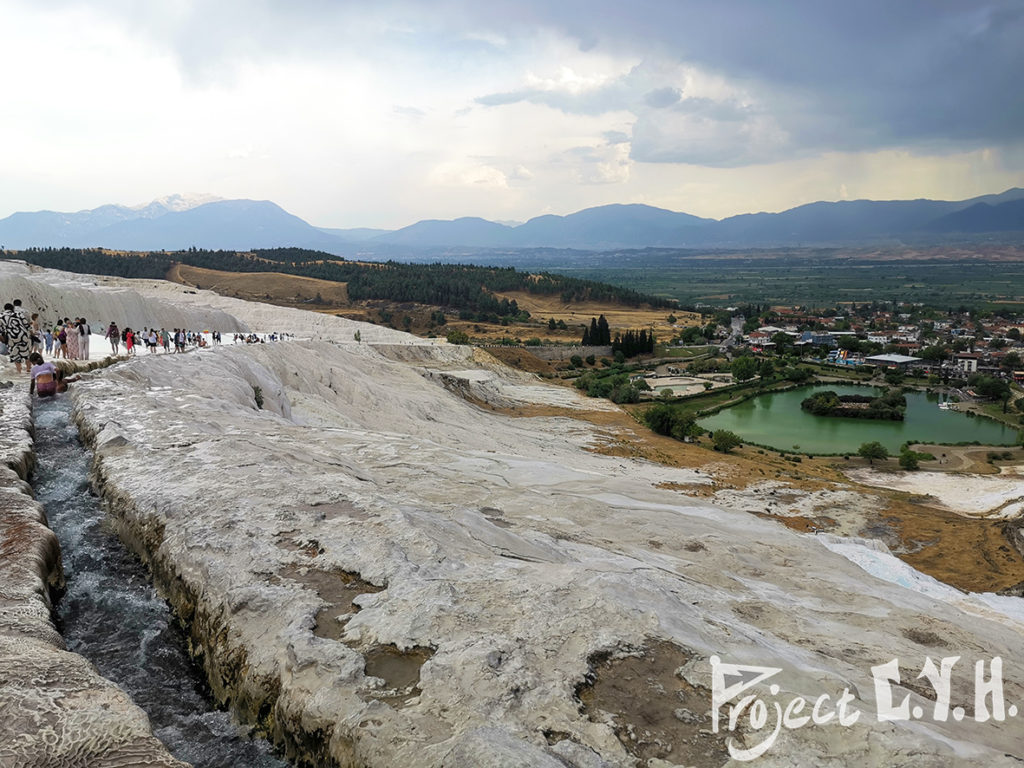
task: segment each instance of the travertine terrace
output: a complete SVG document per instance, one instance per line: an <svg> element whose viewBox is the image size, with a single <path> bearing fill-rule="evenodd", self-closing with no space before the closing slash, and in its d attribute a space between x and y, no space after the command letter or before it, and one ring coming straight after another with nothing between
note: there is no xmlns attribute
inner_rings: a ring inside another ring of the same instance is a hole
<svg viewBox="0 0 1024 768"><path fill-rule="evenodd" d="M733 749L752 748L769 737L775 719L758 731L745 713L738 733L712 732L710 660L780 668L777 693L756 689L766 703L839 696L848 687L860 719L783 729L759 765L1015 765L1024 754L1018 721L974 721L973 663L1003 657L1006 702L1024 701L1024 671L1016 668L1024 615L1014 598L972 597L910 572L880 547L796 533L774 522L656 487L709 484L709 474L595 453L602 432L570 414L594 404L499 364L484 353L323 316L180 291L180 286L95 278L108 298L130 294L178 299L182 311L222 312L246 327L293 332L303 340L134 359L88 375L75 391L75 417L97 454L94 479L124 540L151 564L155 580L187 623L218 697L296 754L326 766L612 766L723 765ZM952 699L972 714L936 723L925 680L914 679L928 657L961 656ZM905 688L893 688L897 704L907 693L925 714L913 722L879 722L871 668L898 658ZM567 416L518 418L503 414L508 405L532 403L561 406ZM625 674L622 659L648 660L646 672ZM138 468L159 468L160 482ZM617 675L617 695L604 685Z"/></svg>

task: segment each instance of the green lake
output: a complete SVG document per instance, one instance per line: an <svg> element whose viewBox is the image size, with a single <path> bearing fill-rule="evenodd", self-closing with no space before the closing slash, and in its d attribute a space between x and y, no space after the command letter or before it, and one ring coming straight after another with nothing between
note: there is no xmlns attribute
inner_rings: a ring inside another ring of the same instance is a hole
<svg viewBox="0 0 1024 768"><path fill-rule="evenodd" d="M938 408L939 396L917 391L906 392L907 407L904 422L813 415L801 409L800 402L816 392L831 390L841 394L863 394L877 389L851 385L816 385L778 393L761 395L697 421L700 426L709 430L726 429L734 432L747 441L776 448L813 454L822 453L835 454L855 452L863 442L878 441L894 454L905 441L948 444L974 441L991 445L1011 445L1019 442L1019 430L987 418L967 416L958 412Z"/></svg>

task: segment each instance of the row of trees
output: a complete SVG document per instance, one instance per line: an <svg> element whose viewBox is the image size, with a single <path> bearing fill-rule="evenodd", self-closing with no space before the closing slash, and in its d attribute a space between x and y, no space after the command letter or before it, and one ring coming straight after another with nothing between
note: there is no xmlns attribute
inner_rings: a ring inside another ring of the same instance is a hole
<svg viewBox="0 0 1024 768"><path fill-rule="evenodd" d="M616 334L612 347L613 351L620 352L627 358L642 354L649 354L654 352L655 338L653 332L649 333L644 329L638 331L628 330L623 334Z"/></svg>
<svg viewBox="0 0 1024 768"><path fill-rule="evenodd" d="M649 332L645 329L635 330L628 330L623 333L616 333L613 341L608 321L603 314L596 318L591 318L590 325L584 327L581 342L582 346L606 346L610 345L615 352L621 352L625 358L633 357L639 354L648 354L653 353L656 340L653 331Z"/></svg>

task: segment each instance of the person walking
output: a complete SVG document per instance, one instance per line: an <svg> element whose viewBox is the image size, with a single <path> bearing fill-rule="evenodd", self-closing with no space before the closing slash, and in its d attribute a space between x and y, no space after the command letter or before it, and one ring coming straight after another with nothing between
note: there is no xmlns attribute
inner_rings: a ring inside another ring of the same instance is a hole
<svg viewBox="0 0 1024 768"><path fill-rule="evenodd" d="M54 341L54 337L51 329L47 325L46 329L43 333L44 347L46 355L51 355L53 351Z"/></svg>
<svg viewBox="0 0 1024 768"><path fill-rule="evenodd" d="M15 365L17 373L21 373L23 364L27 364L28 358L31 352L31 336L30 325L22 312L17 311L15 305L11 303L6 303L0 316L0 326L7 340L9 359Z"/></svg>
<svg viewBox="0 0 1024 768"><path fill-rule="evenodd" d="M69 359L76 360L80 359L79 332L77 319L73 324L69 318L65 318L64 322L65 324L67 353Z"/></svg>
<svg viewBox="0 0 1024 768"><path fill-rule="evenodd" d="M41 352L43 347L43 338L38 313L32 313L30 320L30 334L31 352Z"/></svg>
<svg viewBox="0 0 1024 768"><path fill-rule="evenodd" d="M79 318L79 345L80 359L89 361L89 352L91 332L91 327L84 317Z"/></svg>
<svg viewBox="0 0 1024 768"><path fill-rule="evenodd" d="M114 356L118 355L121 339L120 330L115 322L111 321L105 334L105 338L108 339Z"/></svg>
<svg viewBox="0 0 1024 768"><path fill-rule="evenodd" d="M67 333L64 324L59 320L54 329L54 333L56 346L56 357L68 359L67 338Z"/></svg>

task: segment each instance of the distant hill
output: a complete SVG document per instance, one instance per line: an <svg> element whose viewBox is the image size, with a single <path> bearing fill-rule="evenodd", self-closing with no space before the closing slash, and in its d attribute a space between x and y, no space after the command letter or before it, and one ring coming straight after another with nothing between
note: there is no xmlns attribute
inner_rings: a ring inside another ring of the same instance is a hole
<svg viewBox="0 0 1024 768"><path fill-rule="evenodd" d="M394 244L419 247L435 247L452 245L489 248L509 246L508 238L513 229L507 226L475 217L465 217L449 221L425 220L392 232L373 238L368 242L375 243Z"/></svg>
<svg viewBox="0 0 1024 768"><path fill-rule="evenodd" d="M609 205L587 209L567 216L543 216L532 219L511 231L515 244L520 247L550 247L588 249L639 248L653 246L675 245L699 237L702 230L717 223L712 219L707 219L645 205Z"/></svg>
<svg viewBox="0 0 1024 768"><path fill-rule="evenodd" d="M241 250L287 246L311 248L336 248L346 246L348 241L314 227L269 201L237 200L219 200L191 205L180 195L135 208L111 205L74 213L41 212L31 213L16 213L0 221L0 244L12 250L32 247L100 247L129 250L178 250L192 246Z"/></svg>
<svg viewBox="0 0 1024 768"><path fill-rule="evenodd" d="M152 250L155 246L162 250L182 250L193 246L211 249L240 250L289 246L313 248L338 244L338 238L321 231L269 201L229 200L207 204L184 211L168 213L155 219L136 219L111 225L102 232L103 246L126 250Z"/></svg>
<svg viewBox="0 0 1024 768"><path fill-rule="evenodd" d="M851 244L978 235L982 233L1024 231L1024 189L1014 188L1002 193L960 201L915 200L814 202L777 213L742 214L717 221L640 204L597 206L564 216L543 215L516 226L473 217L450 220L425 220L394 231L364 228L334 229L315 227L268 201L195 199L176 195L136 207L109 205L75 213L52 212L16 213L0 221L0 244L13 250L34 247L103 247L131 250L178 250L191 247L236 250L293 246L321 250L334 255L417 260L452 249L505 250L546 248L591 251L654 248L745 248Z"/></svg>
<svg viewBox="0 0 1024 768"><path fill-rule="evenodd" d="M980 202L967 208L948 214L929 223L927 227L930 231L943 232L977 233L1007 231L1024 231L1024 198L994 205L984 202Z"/></svg>
<svg viewBox="0 0 1024 768"><path fill-rule="evenodd" d="M371 239L375 237L389 233L391 230L375 228L351 228L347 229L318 227L321 232L337 237L350 242L363 242Z"/></svg>

